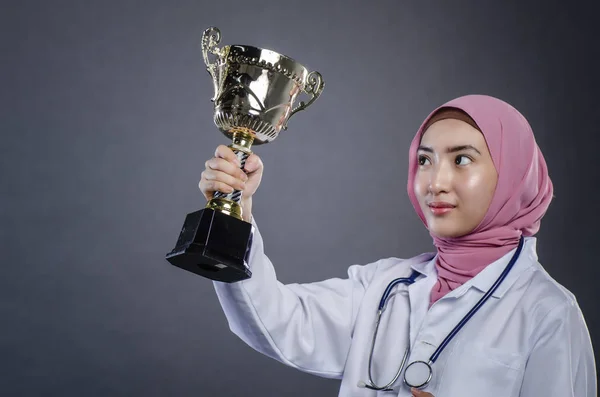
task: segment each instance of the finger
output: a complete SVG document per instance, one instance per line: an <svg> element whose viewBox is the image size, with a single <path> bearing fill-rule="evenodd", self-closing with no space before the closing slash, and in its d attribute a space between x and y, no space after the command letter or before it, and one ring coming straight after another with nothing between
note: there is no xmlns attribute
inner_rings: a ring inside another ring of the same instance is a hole
<svg viewBox="0 0 600 397"><path fill-rule="evenodd" d="M250 155L246 161L245 165L244 170L249 173L254 172L258 170L263 167L263 165L262 161L259 156L254 153Z"/></svg>
<svg viewBox="0 0 600 397"><path fill-rule="evenodd" d="M221 171L243 181L247 180L246 174L238 167L225 159L221 158L213 158L205 161L205 166L206 170Z"/></svg>
<svg viewBox="0 0 600 397"><path fill-rule="evenodd" d="M415 388L411 388L411 390L412 396L417 397L432 397L434 396L430 393L419 390Z"/></svg>
<svg viewBox="0 0 600 397"><path fill-rule="evenodd" d="M215 153L215 157L224 159L232 163L236 164L238 168L241 167L241 163L232 149L227 146L223 145L219 145L216 150Z"/></svg>
<svg viewBox="0 0 600 397"><path fill-rule="evenodd" d="M222 182L226 184L239 190L245 190L245 181L249 178L244 174L245 179L237 178L224 172L208 169L203 174L203 178L208 181L215 181Z"/></svg>
<svg viewBox="0 0 600 397"><path fill-rule="evenodd" d="M232 193L235 189L231 186L220 181L210 180L205 180L203 184L203 186L206 190L207 193L214 192L221 192L227 194Z"/></svg>

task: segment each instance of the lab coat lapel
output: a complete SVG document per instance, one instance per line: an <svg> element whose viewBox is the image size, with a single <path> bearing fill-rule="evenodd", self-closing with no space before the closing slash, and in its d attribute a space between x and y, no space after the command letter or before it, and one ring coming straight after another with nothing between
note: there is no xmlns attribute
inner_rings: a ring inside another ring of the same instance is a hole
<svg viewBox="0 0 600 397"><path fill-rule="evenodd" d="M411 347L415 344L416 338L423 323L425 317L429 309L430 295L431 291L437 280L437 272L434 265L436 256L428 262L412 265L413 270L417 271L424 275L418 278L416 282L409 286L408 290L410 305L409 328L410 343Z"/></svg>

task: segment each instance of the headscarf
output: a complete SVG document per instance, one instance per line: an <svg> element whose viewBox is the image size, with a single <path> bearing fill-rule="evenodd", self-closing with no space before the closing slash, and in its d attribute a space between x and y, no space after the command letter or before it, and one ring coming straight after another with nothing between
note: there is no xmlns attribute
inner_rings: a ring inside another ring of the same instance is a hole
<svg viewBox="0 0 600 397"><path fill-rule="evenodd" d="M408 195L415 210L427 228L426 220L417 200L414 190L414 181L418 166L417 150L424 132L436 115L446 113L442 118L448 116L447 109L465 112L476 124L476 128L481 131L485 139L498 175L497 185L490 205L483 219L478 226L466 235L453 238L441 238L430 233L438 253L435 265L438 273L438 280L431 292L430 305L450 291L460 286L475 276L488 265L500 258L517 246L521 236L532 236L539 230L540 222L552 199L553 185L549 177L546 162L535 140L532 129L523 115L511 105L494 97L482 95L467 95L450 101L434 110L424 121L413 140L409 150Z"/></svg>

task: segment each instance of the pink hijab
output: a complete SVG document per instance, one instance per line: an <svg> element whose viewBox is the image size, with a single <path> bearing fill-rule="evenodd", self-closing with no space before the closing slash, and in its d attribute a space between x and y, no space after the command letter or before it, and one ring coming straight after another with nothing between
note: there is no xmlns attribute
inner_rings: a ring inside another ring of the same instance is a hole
<svg viewBox="0 0 600 397"><path fill-rule="evenodd" d="M550 203L553 193L553 187L544 158L535 140L532 129L524 116L509 104L496 98L482 95L469 95L454 99L434 110L422 124L411 144L409 151L408 194L414 208L427 228L426 220L416 198L414 190L414 181L417 170L417 149L428 121L442 109L453 108L462 110L474 120L483 134L498 174L497 186L490 206L481 223L467 235L456 238L440 238L432 235L438 254L436 265L438 273L438 280L431 292L430 305L450 291L460 286L475 276L488 265L506 254L517 246L521 235L532 236L539 230L540 222Z"/></svg>

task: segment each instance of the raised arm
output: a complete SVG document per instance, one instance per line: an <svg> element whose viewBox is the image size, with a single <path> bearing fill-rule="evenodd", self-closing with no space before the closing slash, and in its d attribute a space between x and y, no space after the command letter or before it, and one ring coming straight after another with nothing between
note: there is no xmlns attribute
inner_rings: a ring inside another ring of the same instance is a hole
<svg viewBox="0 0 600 397"><path fill-rule="evenodd" d="M347 279L337 278L315 283L284 285L277 280L274 267L264 251L263 240L252 217L252 197L262 179L263 163L255 153L246 160L243 173L235 154L228 147L221 145L217 149L213 158L207 161L199 186L206 199L210 200L216 191L231 193L235 188L242 191L243 220L254 222L253 240L248 261L252 274L250 279L231 284L214 282L216 291L233 332L255 349L286 364L307 372L330 378L341 378L349 349L357 310L367 285L378 264L349 267Z"/></svg>
<svg viewBox="0 0 600 397"><path fill-rule="evenodd" d="M269 258L265 255L263 241L255 223L255 227L249 262L253 278L232 284L214 282L216 291L229 323L231 330L249 345L258 351L294 368L328 378L341 378L351 342L353 329L358 308L368 284L377 267L377 263L363 266L356 265L349 267L347 279L336 278L314 283L284 285L277 280L275 270Z"/></svg>

